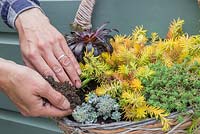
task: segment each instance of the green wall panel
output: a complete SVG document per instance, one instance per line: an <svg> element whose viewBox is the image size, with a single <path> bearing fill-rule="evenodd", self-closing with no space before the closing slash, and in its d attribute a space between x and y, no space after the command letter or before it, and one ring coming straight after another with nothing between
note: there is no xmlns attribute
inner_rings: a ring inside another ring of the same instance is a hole
<svg viewBox="0 0 200 134"><path fill-rule="evenodd" d="M63 132L57 128L54 122L48 119L40 118L29 118L21 116L19 113L14 112L2 109L0 109L0 133L3 134L60 134Z"/></svg>
<svg viewBox="0 0 200 134"><path fill-rule="evenodd" d="M197 0L97 0L97 1L93 18L93 21L95 26L100 24L106 21L110 21L111 22L110 26L115 27L122 33L126 34L131 32L132 30L131 29L138 25L142 25L146 28L151 32L157 32L163 37L164 37L167 31L168 26L172 19L180 17L180 18L185 20L184 30L191 34L195 34L199 33L200 27L200 10L197 3Z"/></svg>
<svg viewBox="0 0 200 134"><path fill-rule="evenodd" d="M164 36L167 30L167 28L171 20L179 17L185 20L185 31L190 32L188 33L194 34L199 33L200 25L199 21L200 17L200 10L197 3L197 0L97 0L95 11L93 17L93 22L94 26L98 26L107 21L111 21L110 27L114 27L118 28L121 32L126 34L131 32L131 29L137 25L142 25L150 31L155 31ZM73 22L74 16L80 2L80 0L42 0L41 5L47 15L50 19L53 25L55 25L60 31L64 33L69 32L69 23ZM14 31L6 27L1 21L0 24L0 31L5 32L12 32Z"/></svg>
<svg viewBox="0 0 200 134"><path fill-rule="evenodd" d="M0 132L3 134L60 134L62 133L54 132L52 131L39 128L30 126L28 126L25 124L20 124L13 122L2 120L0 120L0 130L1 128Z"/></svg>
<svg viewBox="0 0 200 134"><path fill-rule="evenodd" d="M80 0L41 0L41 6L43 10L44 10L46 14L49 18L52 24L59 29L59 31L63 32L64 33L68 32L70 28L69 27L69 23L73 22L73 17L74 19L75 14L80 2ZM0 20L0 32L14 32L16 31L9 28Z"/></svg>
<svg viewBox="0 0 200 134"><path fill-rule="evenodd" d="M16 45L14 45L10 46L12 45L1 44L0 47L1 51L0 49L1 56L0 57L11 60L16 61L18 63L22 64L21 55L20 54L20 50L18 46Z"/></svg>

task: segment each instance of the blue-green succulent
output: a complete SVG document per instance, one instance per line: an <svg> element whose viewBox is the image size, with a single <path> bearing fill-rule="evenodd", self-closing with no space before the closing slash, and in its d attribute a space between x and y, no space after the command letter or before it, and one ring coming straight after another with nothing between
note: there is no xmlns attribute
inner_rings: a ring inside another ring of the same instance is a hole
<svg viewBox="0 0 200 134"><path fill-rule="evenodd" d="M116 121L120 121L121 117L121 113L119 111L119 105L116 101L116 100L110 97L110 95L105 95L98 97L97 95L93 93L89 93L88 95L88 99L87 103L83 103L81 106L77 106L74 110L72 114L73 117L77 122L89 124L87 123L95 123L99 120L97 120L99 117L103 119L103 120L107 120L109 118Z"/></svg>
<svg viewBox="0 0 200 134"><path fill-rule="evenodd" d="M96 113L94 108L89 104L84 103L80 106L77 106L73 111L72 115L74 119L78 122L89 124L92 123L97 122L97 113Z"/></svg>

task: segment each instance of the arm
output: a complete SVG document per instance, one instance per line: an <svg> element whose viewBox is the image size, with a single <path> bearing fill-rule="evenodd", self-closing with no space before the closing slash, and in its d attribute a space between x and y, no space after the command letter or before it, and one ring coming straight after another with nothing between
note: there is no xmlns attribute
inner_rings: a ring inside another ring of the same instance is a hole
<svg viewBox="0 0 200 134"><path fill-rule="evenodd" d="M26 65L37 71L41 74L46 76L50 75L54 77L58 81L65 82L63 81L68 81L79 89L81 86L81 82L79 76L81 72L79 65L70 49L69 48L62 34L53 26L51 24L46 16L40 10L38 5L33 2L29 0L2 0L5 1L0 3L2 4L1 13L2 17L6 23L10 26L15 27L15 25L19 35L20 47L22 55L23 60ZM10 10L15 10L14 13L7 9L8 6ZM31 6L25 7L27 3ZM8 1L12 1L11 4L8 4ZM24 1L26 4L23 4Z"/></svg>
<svg viewBox="0 0 200 134"><path fill-rule="evenodd" d="M56 116L54 117L67 115L71 113L70 105L67 99L62 95L58 92L51 88L51 87L38 73L27 67L19 65L13 62L5 60L0 58L0 88L11 100L17 107L23 115L28 116ZM41 98L45 98L51 102L44 105L43 104L43 99Z"/></svg>
<svg viewBox="0 0 200 134"><path fill-rule="evenodd" d="M15 21L18 15L24 11L25 11L32 8L38 8L40 9L39 5L39 1L37 0L0 0L0 13L4 22L10 27L15 28Z"/></svg>

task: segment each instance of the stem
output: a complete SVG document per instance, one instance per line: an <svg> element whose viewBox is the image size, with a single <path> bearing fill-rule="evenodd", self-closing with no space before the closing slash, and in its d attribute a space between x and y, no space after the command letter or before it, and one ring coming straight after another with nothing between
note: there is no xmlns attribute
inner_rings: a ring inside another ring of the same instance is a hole
<svg viewBox="0 0 200 134"><path fill-rule="evenodd" d="M85 88L90 81L94 79L95 78L89 78L85 79L82 83L82 88Z"/></svg>

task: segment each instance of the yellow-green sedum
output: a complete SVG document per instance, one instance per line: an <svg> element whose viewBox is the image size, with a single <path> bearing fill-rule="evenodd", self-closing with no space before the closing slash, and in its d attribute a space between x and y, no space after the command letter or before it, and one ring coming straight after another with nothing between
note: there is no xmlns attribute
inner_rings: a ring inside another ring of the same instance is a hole
<svg viewBox="0 0 200 134"><path fill-rule="evenodd" d="M165 109L167 104L160 102L156 103L156 99L158 102L160 98L156 98L157 89L155 87L155 92L153 98L148 96L154 94L148 93L154 91L147 84L152 84L155 80L159 81L159 74L163 71L159 69L159 65L166 72L172 68L180 65L183 69L183 66L191 66L191 68L184 73L187 75L187 71L194 73L197 81L200 81L200 35L196 35L190 36L186 33L184 33L182 28L184 21L180 19L173 21L170 25L166 39L161 39L157 33L151 33L151 39L148 39L146 30L141 26L134 29L132 34L128 36L120 35L116 35L111 42L113 49L113 54L104 53L97 57L93 56L92 52L85 54L85 64L81 64L82 72L82 77L85 81L82 82L86 84L92 80L96 80L99 84L95 92L97 96L109 95L118 101L121 110L123 111L124 119L132 121L136 121L151 117L154 117L160 120L163 126L163 130L167 131L170 127L170 121L166 118L170 112L179 111L178 109ZM167 89L167 84L170 84L167 78L160 78L167 81L162 82L164 88L158 90L162 91L158 97L162 97L162 92L167 92L173 90L173 88ZM199 90L194 91L197 95L200 91L200 82L197 82L190 85ZM190 102L186 102L187 104L184 103L184 106L190 106ZM200 102L199 99L193 102ZM181 76L177 74L177 77L182 76L180 71ZM173 68L170 72L173 73ZM157 78L153 79L155 75ZM198 103L194 106L197 107ZM187 78L183 76L182 78ZM154 87L160 86L158 85Z"/></svg>

